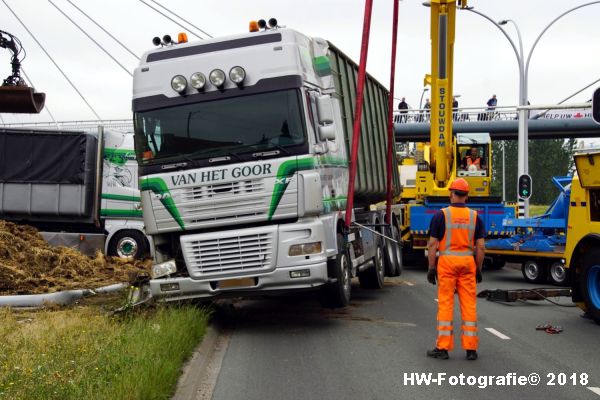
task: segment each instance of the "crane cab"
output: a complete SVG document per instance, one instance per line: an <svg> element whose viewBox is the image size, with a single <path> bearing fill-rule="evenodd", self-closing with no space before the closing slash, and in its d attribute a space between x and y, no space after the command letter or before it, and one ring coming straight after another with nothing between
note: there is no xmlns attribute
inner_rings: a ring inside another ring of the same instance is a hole
<svg viewBox="0 0 600 400"><path fill-rule="evenodd" d="M491 139L489 133L457 133L456 146L454 158L456 165L456 176L467 180L471 189L469 195L471 197L490 196L491 178Z"/></svg>

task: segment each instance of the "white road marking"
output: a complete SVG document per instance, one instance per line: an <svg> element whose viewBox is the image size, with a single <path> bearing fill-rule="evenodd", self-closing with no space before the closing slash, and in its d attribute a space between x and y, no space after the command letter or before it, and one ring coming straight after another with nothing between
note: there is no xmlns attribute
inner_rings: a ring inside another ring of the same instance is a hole
<svg viewBox="0 0 600 400"><path fill-rule="evenodd" d="M409 286L414 286L414 283L407 281L405 281L405 284Z"/></svg>
<svg viewBox="0 0 600 400"><path fill-rule="evenodd" d="M507 336L493 328L485 328L487 331L503 340L508 340L511 338Z"/></svg>
<svg viewBox="0 0 600 400"><path fill-rule="evenodd" d="M600 388L598 387L587 387L587 389L591 390L593 392L598 395L600 395Z"/></svg>
<svg viewBox="0 0 600 400"><path fill-rule="evenodd" d="M433 299L437 302L439 302L439 300L437 298Z"/></svg>

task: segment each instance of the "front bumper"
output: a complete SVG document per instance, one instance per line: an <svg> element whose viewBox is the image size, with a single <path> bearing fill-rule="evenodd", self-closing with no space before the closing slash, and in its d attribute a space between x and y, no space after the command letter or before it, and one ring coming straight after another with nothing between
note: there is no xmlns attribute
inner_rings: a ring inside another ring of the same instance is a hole
<svg viewBox="0 0 600 400"><path fill-rule="evenodd" d="M254 277L256 284L251 286L219 288L218 283L238 278L219 280L196 280L186 277L155 279L150 281L150 288L152 296L167 301L171 301L198 298L210 298L220 296L245 296L255 294L266 294L281 291L298 291L316 288L328 282L326 261L313 264L277 268L272 272ZM290 278L290 271L306 270L310 271L310 276L298 278ZM171 284L177 284L179 289L164 291L160 288Z"/></svg>
<svg viewBox="0 0 600 400"><path fill-rule="evenodd" d="M176 300L196 298L207 298L225 295L230 296L280 291L291 291L313 289L328 282L327 255L330 251L326 248L325 231L322 221L318 218L307 218L293 223L252 228L186 235L181 237L182 248L189 274L185 277L171 277L150 280L151 296L171 300ZM312 242L322 242L322 252L317 254L289 256L290 246ZM250 241L242 241L238 238L249 238L253 240L251 254L259 254L259 265L254 255L251 260L240 258L239 263L235 261L241 253L237 253L237 245L244 246Z"/></svg>

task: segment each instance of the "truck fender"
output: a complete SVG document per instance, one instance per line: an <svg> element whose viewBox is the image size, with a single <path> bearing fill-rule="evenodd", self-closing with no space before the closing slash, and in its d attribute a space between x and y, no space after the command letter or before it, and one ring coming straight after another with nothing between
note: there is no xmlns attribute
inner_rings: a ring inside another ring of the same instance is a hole
<svg viewBox="0 0 600 400"><path fill-rule="evenodd" d="M118 219L112 220L106 219L105 224L106 238L104 252L108 255L108 247L113 236L119 232L125 230L130 230L139 231L145 237L148 248L152 257L153 257L154 253L154 245L153 241L150 236L145 235L144 228L144 222L140 220L116 220Z"/></svg>
<svg viewBox="0 0 600 400"><path fill-rule="evenodd" d="M590 233L581 239L577 244L570 258L568 271L572 289L572 297L574 302L583 301L582 295L580 291L579 276L580 270L578 271L585 251L591 247L600 247L600 234Z"/></svg>

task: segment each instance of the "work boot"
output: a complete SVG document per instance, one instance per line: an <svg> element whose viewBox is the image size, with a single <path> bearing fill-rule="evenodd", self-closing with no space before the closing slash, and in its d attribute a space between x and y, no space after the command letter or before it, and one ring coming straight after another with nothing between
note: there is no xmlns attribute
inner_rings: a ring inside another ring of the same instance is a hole
<svg viewBox="0 0 600 400"><path fill-rule="evenodd" d="M440 359L448 359L449 357L448 352L449 351L441 349L435 348L432 350L428 350L427 352L427 356L430 357Z"/></svg>
<svg viewBox="0 0 600 400"><path fill-rule="evenodd" d="M478 356L478 355L476 350L466 350L466 359L469 360L477 360Z"/></svg>

